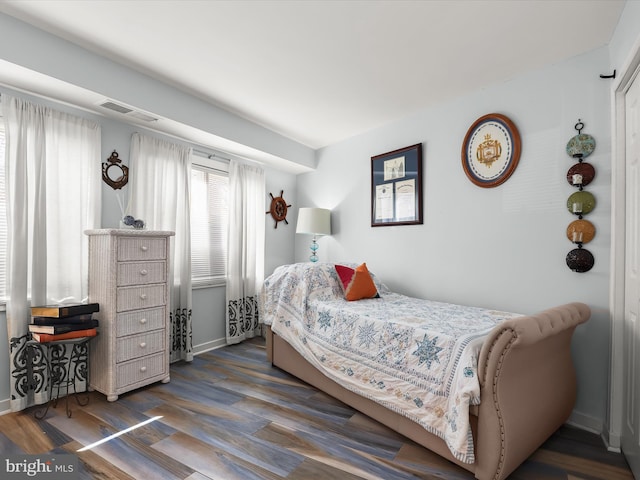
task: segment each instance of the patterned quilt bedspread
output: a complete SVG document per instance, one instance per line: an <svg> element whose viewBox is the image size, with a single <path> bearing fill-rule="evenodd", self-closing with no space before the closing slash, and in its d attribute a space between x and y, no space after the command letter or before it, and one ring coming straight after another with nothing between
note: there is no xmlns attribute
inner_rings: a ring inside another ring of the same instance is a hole
<svg viewBox="0 0 640 480"><path fill-rule="evenodd" d="M260 298L260 317L280 336L290 344L310 363L340 385L409 418L444 440L455 457L464 462L474 463L473 441L469 420L469 406L479 404L480 389L477 374L477 359L484 338L495 325L516 314L418 299L391 292L373 276L381 298L349 302L344 299L342 288L332 263L300 263L279 267L264 283Z"/></svg>

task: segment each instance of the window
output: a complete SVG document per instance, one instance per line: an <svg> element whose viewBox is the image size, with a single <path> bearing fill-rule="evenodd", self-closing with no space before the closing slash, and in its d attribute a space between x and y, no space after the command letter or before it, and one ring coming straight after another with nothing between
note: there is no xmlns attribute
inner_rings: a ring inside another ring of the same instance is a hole
<svg viewBox="0 0 640 480"><path fill-rule="evenodd" d="M192 269L192 283L194 287L225 284L226 279L228 208L228 195L229 185L228 172L199 165L194 163L192 167L191 202L191 247ZM229 168L225 164L223 168Z"/></svg>
<svg viewBox="0 0 640 480"><path fill-rule="evenodd" d="M5 140L4 123L0 106L0 303L4 303L6 298L6 272L7 230L6 207L5 165Z"/></svg>

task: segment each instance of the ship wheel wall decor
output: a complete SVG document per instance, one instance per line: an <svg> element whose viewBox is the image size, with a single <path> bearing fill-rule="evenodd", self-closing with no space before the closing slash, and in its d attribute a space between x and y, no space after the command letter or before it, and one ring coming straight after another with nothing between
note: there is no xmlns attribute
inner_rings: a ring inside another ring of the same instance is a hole
<svg viewBox="0 0 640 480"><path fill-rule="evenodd" d="M280 196L274 197L272 193L269 194L272 200L271 199L270 209L265 213L271 215L275 221L275 228L277 228L278 222L283 221L288 224L286 217L289 207L291 207L291 204L287 204L283 197L283 192L281 189Z"/></svg>

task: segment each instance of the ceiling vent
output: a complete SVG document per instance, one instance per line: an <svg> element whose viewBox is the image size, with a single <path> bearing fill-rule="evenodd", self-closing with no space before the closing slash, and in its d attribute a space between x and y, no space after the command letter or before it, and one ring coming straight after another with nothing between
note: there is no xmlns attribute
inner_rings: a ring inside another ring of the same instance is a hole
<svg viewBox="0 0 640 480"><path fill-rule="evenodd" d="M125 115L131 117L147 122L153 122L158 120L158 118L150 115L141 111L137 111L124 105L118 104L112 101L106 101L100 104L101 108L102 107Z"/></svg>

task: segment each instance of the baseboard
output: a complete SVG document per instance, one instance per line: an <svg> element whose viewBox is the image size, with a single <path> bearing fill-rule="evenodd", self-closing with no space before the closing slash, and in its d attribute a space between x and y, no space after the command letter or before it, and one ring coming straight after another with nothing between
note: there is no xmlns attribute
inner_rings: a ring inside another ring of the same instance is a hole
<svg viewBox="0 0 640 480"><path fill-rule="evenodd" d="M10 413L11 413L10 400L11 399L0 400L0 415L4 415Z"/></svg>
<svg viewBox="0 0 640 480"><path fill-rule="evenodd" d="M226 346L226 338L222 338L201 344L193 346L193 354L196 355L204 353L216 349Z"/></svg>
<svg viewBox="0 0 640 480"><path fill-rule="evenodd" d="M578 412L574 410L570 416L566 423L570 425L599 435L603 434L603 421L582 413Z"/></svg>

